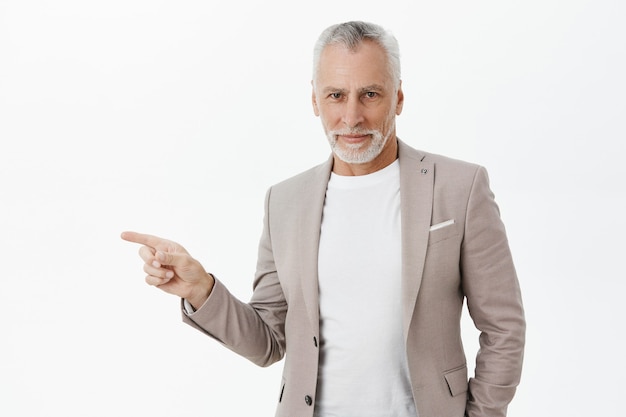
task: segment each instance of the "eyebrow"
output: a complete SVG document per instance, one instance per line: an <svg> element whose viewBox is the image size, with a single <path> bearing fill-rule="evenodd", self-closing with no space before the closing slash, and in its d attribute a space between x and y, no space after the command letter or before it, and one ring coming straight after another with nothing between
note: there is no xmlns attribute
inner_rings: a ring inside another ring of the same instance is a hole
<svg viewBox="0 0 626 417"><path fill-rule="evenodd" d="M384 91L384 87L381 85L376 84L372 84L359 89L359 92L362 93L373 91L378 92Z"/></svg>
<svg viewBox="0 0 626 417"><path fill-rule="evenodd" d="M372 91L377 92L379 92L384 91L384 87L378 84L370 84L372 85L365 86L358 89L358 93L361 94ZM340 88L333 87L331 86L332 87L327 87L322 90L326 94L338 92L341 93L345 93L348 91L347 90Z"/></svg>

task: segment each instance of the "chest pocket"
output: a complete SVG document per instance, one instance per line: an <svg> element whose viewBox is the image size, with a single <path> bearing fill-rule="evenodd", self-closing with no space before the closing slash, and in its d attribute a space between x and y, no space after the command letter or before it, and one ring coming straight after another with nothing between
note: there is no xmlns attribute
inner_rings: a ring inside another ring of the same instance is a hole
<svg viewBox="0 0 626 417"><path fill-rule="evenodd" d="M452 237L458 235L459 231L459 227L457 223L453 220L450 220L438 223L431 226L429 233L429 240L428 242L429 246L447 239Z"/></svg>

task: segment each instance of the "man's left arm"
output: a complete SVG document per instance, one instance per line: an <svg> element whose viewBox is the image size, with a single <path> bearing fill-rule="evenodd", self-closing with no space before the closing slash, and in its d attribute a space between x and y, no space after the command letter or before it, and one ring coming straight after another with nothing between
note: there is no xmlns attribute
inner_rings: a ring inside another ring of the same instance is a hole
<svg viewBox="0 0 626 417"><path fill-rule="evenodd" d="M470 315L480 333L479 341L480 349L476 359L475 376L469 380L469 395L466 411L467 417L506 417L507 407L514 395L521 376L525 338L525 321L520 288L506 234L494 196L489 187L489 182L486 170L480 166L476 173L469 197L461 261L463 288L465 292Z"/></svg>

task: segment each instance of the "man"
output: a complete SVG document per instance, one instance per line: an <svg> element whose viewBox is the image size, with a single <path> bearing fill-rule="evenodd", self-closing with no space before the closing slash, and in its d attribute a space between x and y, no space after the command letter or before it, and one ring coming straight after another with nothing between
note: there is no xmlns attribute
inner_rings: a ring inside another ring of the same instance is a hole
<svg viewBox="0 0 626 417"><path fill-rule="evenodd" d="M401 113L403 102L397 41L380 26L361 22L348 22L330 27L322 33L315 48L312 101L315 115L319 116L333 151L327 162L270 188L265 199L264 229L260 241L253 296L248 304L238 300L178 244L148 235L125 231L121 238L144 245L140 250L148 283L183 298L183 320L258 365L266 366L286 357L276 415L286 417L303 416L488 417L505 416L521 375L525 326L520 290L503 226L483 167L411 149L396 137L395 117ZM474 378L469 379L461 338L460 320L464 298L474 323L481 333Z"/></svg>

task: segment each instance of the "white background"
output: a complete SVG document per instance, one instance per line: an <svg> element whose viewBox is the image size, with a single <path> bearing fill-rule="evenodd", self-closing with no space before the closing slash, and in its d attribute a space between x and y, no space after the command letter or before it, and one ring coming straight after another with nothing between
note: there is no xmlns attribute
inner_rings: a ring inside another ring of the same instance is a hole
<svg viewBox="0 0 626 417"><path fill-rule="evenodd" d="M310 104L311 49L320 31L330 24L355 19L375 21L392 30L400 42L406 103L398 124L399 136L414 147L480 163L488 168L513 250L527 310L528 340L523 379L508 416L622 416L625 385L624 282L626 91L626 3L620 0L426 1L181 1L154 0L58 1L0 0L0 416L271 416L278 396L282 363L261 370L180 322L179 300L145 284L136 245L119 240L119 232L129 229L160 235L180 242L240 298L249 299L262 217L263 195L271 184L325 160L330 151ZM476 347L476 335L470 327L465 331L470 364Z"/></svg>

